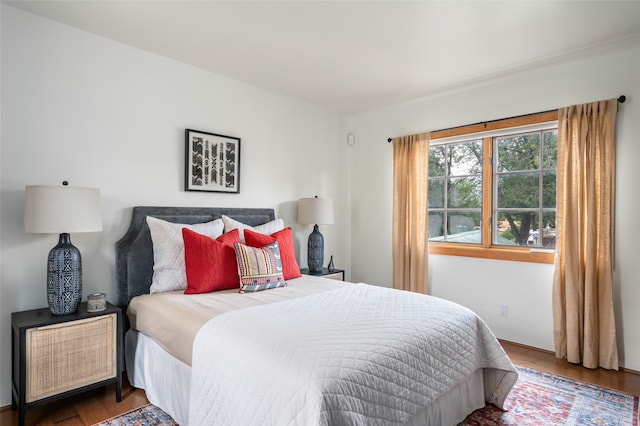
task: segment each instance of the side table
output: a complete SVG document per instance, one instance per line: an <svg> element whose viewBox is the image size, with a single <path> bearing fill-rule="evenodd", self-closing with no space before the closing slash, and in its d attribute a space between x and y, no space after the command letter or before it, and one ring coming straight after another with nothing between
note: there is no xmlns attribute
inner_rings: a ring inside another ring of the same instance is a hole
<svg viewBox="0 0 640 426"><path fill-rule="evenodd" d="M54 315L46 308L12 313L12 409L19 409L18 418L19 426L23 426L27 408L55 401L62 398L114 383L116 384L116 401L121 402L122 376L122 313L120 308L108 303L106 310L98 312L87 312L87 302L80 304L77 312L66 315Z"/></svg>

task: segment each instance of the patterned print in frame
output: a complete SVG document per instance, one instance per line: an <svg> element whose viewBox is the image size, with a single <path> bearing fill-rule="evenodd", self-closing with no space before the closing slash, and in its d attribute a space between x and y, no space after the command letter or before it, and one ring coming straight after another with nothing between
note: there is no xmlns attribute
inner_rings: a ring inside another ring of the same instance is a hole
<svg viewBox="0 0 640 426"><path fill-rule="evenodd" d="M239 193L240 165L240 138L205 132L190 129L186 129L185 134L185 191L197 191L216 192Z"/></svg>

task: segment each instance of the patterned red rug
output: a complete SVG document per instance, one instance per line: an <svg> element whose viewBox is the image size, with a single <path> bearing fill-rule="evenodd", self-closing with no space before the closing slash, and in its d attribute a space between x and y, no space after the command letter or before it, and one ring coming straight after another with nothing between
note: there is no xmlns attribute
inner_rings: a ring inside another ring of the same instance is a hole
<svg viewBox="0 0 640 426"><path fill-rule="evenodd" d="M539 425L579 425L638 426L638 397L609 389L523 367L517 366L519 373L518 381L507 398L504 412L490 404L472 414L460 425L471 426L516 425L520 426Z"/></svg>
<svg viewBox="0 0 640 426"><path fill-rule="evenodd" d="M169 415L159 408L151 404L146 405L141 407L120 415L93 425L94 426L177 426L177 424Z"/></svg>
<svg viewBox="0 0 640 426"><path fill-rule="evenodd" d="M638 397L531 369L518 366L519 379L507 399L504 412L491 404L473 412L460 426L486 426L503 425L534 426L547 425L575 425L638 426ZM170 416L157 407L149 404L132 411L96 424L95 426L175 426L176 424Z"/></svg>

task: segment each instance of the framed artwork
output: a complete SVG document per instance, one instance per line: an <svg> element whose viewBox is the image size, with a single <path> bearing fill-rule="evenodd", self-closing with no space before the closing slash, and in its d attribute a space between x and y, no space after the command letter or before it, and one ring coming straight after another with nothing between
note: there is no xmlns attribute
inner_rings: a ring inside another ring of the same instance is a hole
<svg viewBox="0 0 640 426"><path fill-rule="evenodd" d="M240 165L240 138L232 137L189 129L185 130L185 191L194 191L239 193Z"/></svg>

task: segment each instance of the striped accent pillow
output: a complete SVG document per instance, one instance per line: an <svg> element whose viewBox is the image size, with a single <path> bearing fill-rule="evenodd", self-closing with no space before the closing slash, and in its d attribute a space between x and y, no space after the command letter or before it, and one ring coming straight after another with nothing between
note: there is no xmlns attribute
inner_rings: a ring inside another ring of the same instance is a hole
<svg viewBox="0 0 640 426"><path fill-rule="evenodd" d="M287 286L283 276L283 272L280 251L278 242L275 241L261 248L252 247L236 242L234 244L236 254L236 258L240 280L240 293L253 292L274 288Z"/></svg>

